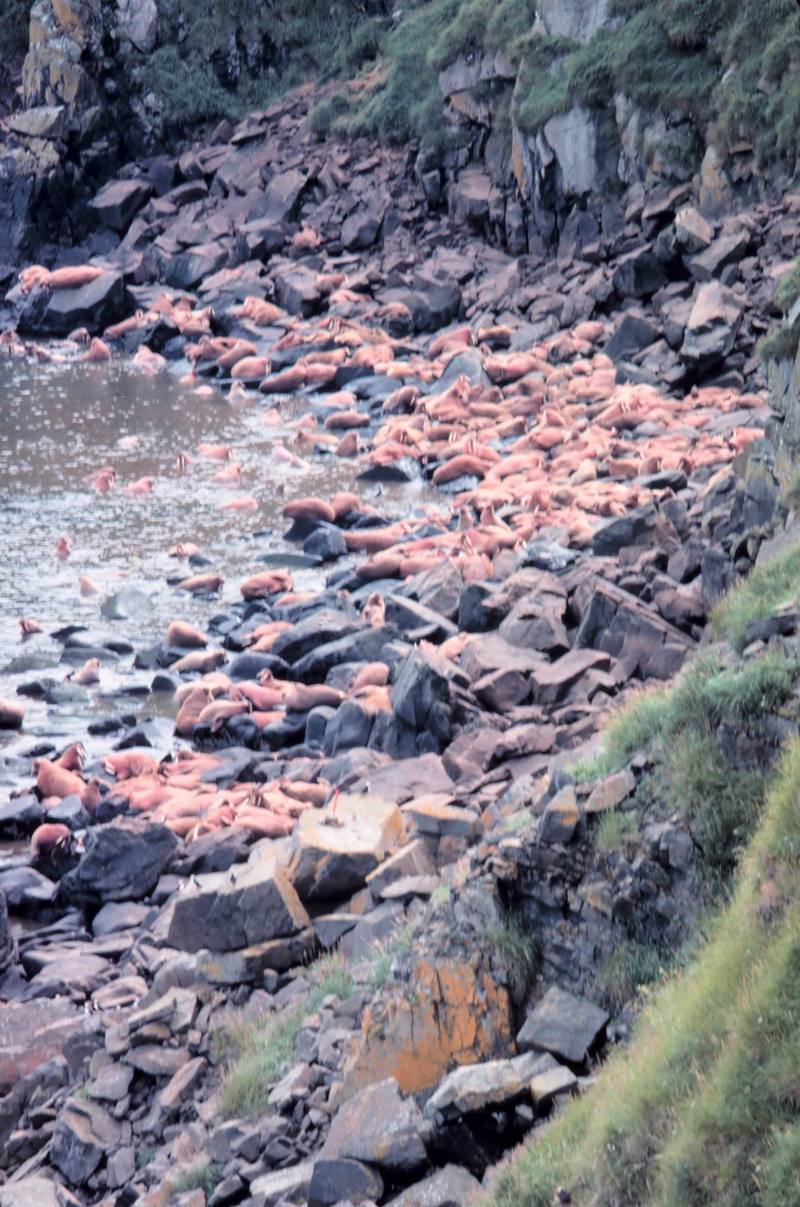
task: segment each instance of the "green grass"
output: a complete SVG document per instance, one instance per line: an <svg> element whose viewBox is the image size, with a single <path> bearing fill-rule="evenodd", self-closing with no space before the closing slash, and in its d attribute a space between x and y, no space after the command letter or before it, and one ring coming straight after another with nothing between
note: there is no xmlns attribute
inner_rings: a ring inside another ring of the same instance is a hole
<svg viewBox="0 0 800 1207"><path fill-rule="evenodd" d="M566 1187L574 1202L631 1207L751 1207L778 1207L798 1201L798 1129L800 1125L800 763L800 743L794 741L786 751L772 785L763 817L740 869L733 898L711 927L710 935L688 966L655 990L638 1023L630 1047L615 1054L599 1074L596 1086L564 1109L500 1175L491 1195L496 1207L550 1207L556 1186Z"/></svg>
<svg viewBox="0 0 800 1207"><path fill-rule="evenodd" d="M518 1004L522 1003L535 980L539 967L539 954L535 937L514 913L508 913L505 918L501 927L489 933L488 937L487 948L505 969L513 1002Z"/></svg>
<svg viewBox="0 0 800 1207"><path fill-rule="evenodd" d="M723 723L757 730L763 717L781 708L791 694L800 671L800 665L781 654L770 653L737 666L724 668L713 653L698 657L686 667L670 689L648 690L637 695L612 718L602 738L602 749L593 761L578 765L576 778L584 781L600 778L625 766L635 752L649 751L656 768L636 796L637 810L657 802L682 813L696 848L697 864L704 878L706 895L714 899L726 889L742 847L752 832L763 806L766 768L753 769L734 766L719 740L718 727ZM614 811L605 815L596 828L595 850L608 855L636 837L637 813Z"/></svg>
<svg viewBox="0 0 800 1207"><path fill-rule="evenodd" d="M195 1190L203 1190L207 1197L212 1194L221 1179L221 1175L217 1167L208 1161L200 1161L190 1166L176 1177L169 1180L168 1185L170 1196L174 1196Z"/></svg>
<svg viewBox="0 0 800 1207"><path fill-rule="evenodd" d="M306 974L311 984L309 995L295 1008L275 1016L267 1015L254 1021L247 1019L234 1019L226 1027L222 1041L230 1060L223 1076L221 1112L224 1118L252 1117L265 1112L270 1089L280 1078L291 1060L295 1042L304 1018L318 1009L326 997L333 994L344 1000L354 991L355 985L343 956L333 953L309 965Z"/></svg>
<svg viewBox="0 0 800 1207"><path fill-rule="evenodd" d="M378 942L370 960L367 976L367 985L373 990L379 990L387 984L390 978L392 966L395 960L409 951L419 927L419 919L410 919L402 924L385 940Z"/></svg>
<svg viewBox="0 0 800 1207"><path fill-rule="evenodd" d="M759 568L757 566L743 582L733 587L717 605L711 617L711 630L716 637L726 639L739 650L744 646L747 625L753 621L769 618L782 604L794 604L800 594L800 540Z"/></svg>
<svg viewBox="0 0 800 1207"><path fill-rule="evenodd" d="M627 842L637 839L639 830L638 822L634 812L623 812L615 808L604 813L598 825L594 836L595 848L600 854L608 854L620 850Z"/></svg>
<svg viewBox="0 0 800 1207"><path fill-rule="evenodd" d="M762 360L766 362L771 360L794 359L800 344L800 319L790 325L784 324L759 342L758 351ZM800 296L800 260L794 264L793 268L781 278L776 293L776 301L784 315L788 314Z"/></svg>
<svg viewBox="0 0 800 1207"><path fill-rule="evenodd" d="M613 1013L617 1012L641 991L661 979L666 969L674 960L672 953L662 951L657 945L633 940L626 940L604 960L597 974L596 985L606 1005Z"/></svg>

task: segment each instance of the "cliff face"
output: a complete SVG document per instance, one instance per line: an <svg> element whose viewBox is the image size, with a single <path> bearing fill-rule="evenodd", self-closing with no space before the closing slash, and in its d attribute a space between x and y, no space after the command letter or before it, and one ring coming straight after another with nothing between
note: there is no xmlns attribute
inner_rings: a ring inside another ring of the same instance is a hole
<svg viewBox="0 0 800 1207"><path fill-rule="evenodd" d="M191 136L198 124L236 117L309 78L323 82L309 121L318 133L365 134L413 143L413 168L432 207L443 207L513 253L542 248L577 226L583 243L591 243L603 222L603 202L627 192L690 183L705 215L717 218L743 197L750 202L791 174L796 150L796 83L791 48L800 36L800 15L793 0L778 0L767 29L754 3L687 6L675 0L655 5L649 0L426 0L393 14L383 1L261 4L239 0L223 7L206 0L36 0L30 12L30 30L17 111L0 126L0 200L12 219L0 237L0 262L15 263L42 246L77 234L70 202L87 197L122 164Z"/></svg>

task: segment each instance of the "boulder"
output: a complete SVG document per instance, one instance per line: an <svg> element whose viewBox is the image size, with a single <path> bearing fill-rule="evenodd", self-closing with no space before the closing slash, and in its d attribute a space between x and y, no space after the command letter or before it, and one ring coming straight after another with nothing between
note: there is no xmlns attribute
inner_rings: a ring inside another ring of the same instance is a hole
<svg viewBox="0 0 800 1207"><path fill-rule="evenodd" d="M81 1201L66 1188L59 1183L47 1177L30 1176L0 1187L0 1207L81 1207Z"/></svg>
<svg viewBox="0 0 800 1207"><path fill-rule="evenodd" d="M178 839L165 825L150 822L145 818L118 819L108 825L96 826L88 834L85 851L76 867L66 874L60 882L60 890L65 899L78 903L104 903L110 901L140 900L152 892L178 847Z"/></svg>
<svg viewBox="0 0 800 1207"><path fill-rule="evenodd" d="M348 250L361 250L371 247L377 239L383 219L383 214L377 205L360 208L346 218L341 227L341 243Z"/></svg>
<svg viewBox="0 0 800 1207"><path fill-rule="evenodd" d="M340 1107L333 1120L321 1154L322 1159L349 1158L367 1163L393 1175L406 1175L426 1164L427 1154L422 1138L423 1116L413 1099L403 1099L396 1080L390 1077L365 1088Z"/></svg>
<svg viewBox="0 0 800 1207"><path fill-rule="evenodd" d="M158 18L158 10L155 0L117 0L117 27L119 36L130 42L134 49L145 55L150 54L157 46L159 25Z"/></svg>
<svg viewBox="0 0 800 1207"><path fill-rule="evenodd" d="M342 1203L375 1203L382 1197L384 1188L383 1180L377 1172L361 1162L340 1158L332 1159L320 1158L315 1162L308 1190L308 1207L330 1207Z"/></svg>
<svg viewBox="0 0 800 1207"><path fill-rule="evenodd" d="M732 351L745 307L736 295L717 281L711 281L701 286L696 295L689 318L680 355L685 362L696 368L706 369L722 361Z"/></svg>
<svg viewBox="0 0 800 1207"><path fill-rule="evenodd" d="M532 673L533 697L534 702L540 704L554 704L563 699L570 689L585 674L592 669L607 671L612 663L610 657L598 651L575 649L555 660L552 664L540 666Z"/></svg>
<svg viewBox="0 0 800 1207"><path fill-rule="evenodd" d="M457 1165L449 1164L410 1187L392 1200L392 1207L464 1207L482 1192L481 1184L465 1169Z"/></svg>
<svg viewBox="0 0 800 1207"><path fill-rule="evenodd" d="M441 1117L445 1121L475 1112L487 1110L509 1103L528 1094L531 1079L555 1064L551 1056L537 1052L527 1052L513 1058L496 1060L459 1068L450 1073L428 1099L424 1109L425 1116L430 1119Z"/></svg>
<svg viewBox="0 0 800 1207"><path fill-rule="evenodd" d="M322 810L308 810L302 814L292 839L293 851L290 874L293 883L302 899L312 901L341 897L362 887L367 877L404 840L404 825L401 813L396 804L371 795L357 796L340 795L337 803Z"/></svg>
<svg viewBox="0 0 800 1207"><path fill-rule="evenodd" d="M236 872L213 874L202 878L200 889L190 889L175 898L167 938L168 945L179 950L194 952L204 949L221 952L233 951L276 938L295 934L309 926L309 919L286 872L269 856Z"/></svg>
<svg viewBox="0 0 800 1207"><path fill-rule="evenodd" d="M122 1142L122 1126L103 1107L89 1099L69 1098L58 1119L50 1147L50 1160L72 1186L84 1186L110 1151Z"/></svg>
<svg viewBox="0 0 800 1207"><path fill-rule="evenodd" d="M604 1033L610 1015L584 998L577 997L556 987L551 987L537 1006L530 1012L517 1036L517 1045L521 1050L545 1051L561 1057L572 1064L582 1064L591 1050Z"/></svg>
<svg viewBox="0 0 800 1207"><path fill-rule="evenodd" d="M125 316L131 309L122 273L110 269L80 288L50 290L42 287L34 288L24 301L17 320L18 330L23 334L63 336L80 327L85 327L92 333L97 333Z"/></svg>
<svg viewBox="0 0 800 1207"><path fill-rule="evenodd" d="M89 203L89 207L102 224L119 233L125 233L136 213L146 202L152 194L152 187L148 182L141 180L117 180L110 183L102 188ZM153 0L144 0L144 4L151 3Z"/></svg>
<svg viewBox="0 0 800 1207"><path fill-rule="evenodd" d="M313 1162L309 1160L283 1169L273 1171L256 1177L250 1185L251 1202L259 1207L276 1207L277 1203L290 1202L301 1202L307 1194L314 1166Z"/></svg>

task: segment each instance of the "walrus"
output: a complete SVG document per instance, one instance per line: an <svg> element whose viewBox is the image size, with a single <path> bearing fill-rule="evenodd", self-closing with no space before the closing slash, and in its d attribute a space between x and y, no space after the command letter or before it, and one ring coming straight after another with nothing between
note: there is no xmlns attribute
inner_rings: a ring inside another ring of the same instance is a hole
<svg viewBox="0 0 800 1207"><path fill-rule="evenodd" d="M166 635L166 640L168 645L186 649L203 648L208 644L208 637L200 630L184 621L172 621L168 627Z"/></svg>
<svg viewBox="0 0 800 1207"><path fill-rule="evenodd" d="M18 703L8 700L4 698L0 698L0 730L17 730L21 729L23 723L25 712L24 706Z"/></svg>

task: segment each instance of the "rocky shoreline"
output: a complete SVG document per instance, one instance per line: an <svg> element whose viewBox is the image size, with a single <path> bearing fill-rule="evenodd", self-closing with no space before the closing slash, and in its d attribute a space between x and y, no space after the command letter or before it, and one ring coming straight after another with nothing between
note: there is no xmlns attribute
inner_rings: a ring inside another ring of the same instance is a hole
<svg viewBox="0 0 800 1207"><path fill-rule="evenodd" d="M677 946L698 907L693 841L682 819L646 809L640 838L607 867L591 842L603 815L634 800L640 766L582 786L568 768L591 755L607 711L643 684L671 679L702 639L710 606L758 557L777 499L770 412L754 347L772 314L775 281L797 250L795 195L710 222L693 206L689 187L606 203L600 224L576 212L554 254L512 254L486 244L493 200L478 172L461 173L448 214L430 210L425 183L409 180L404 152L318 142L306 131L309 95L302 92L179 156L133 165L92 200L95 233L50 269L33 266L9 282L0 355L129 357L143 373L175 372L199 390L211 383L271 414L298 392L308 401L294 447L305 455L352 460L353 480L429 485L433 501L394 521L357 494L286 500L286 556L242 581L236 606L214 606L220 577L199 553L184 548L174 591L210 596L204 630L177 621L155 646L134 649L114 628L60 630L64 664L131 658L146 716L95 719L88 759L77 731L68 744L27 743L17 698L1 705L4 724L23 731L1 763L0 841L34 840L1 862L0 1204L112 1204L459 1203L563 1095L581 1091L606 1047L626 1037L625 1011L612 1015L596 985L597 967L630 933ZM255 1067L254 1097L230 1089L238 1058ZM325 587L295 592L291 568L317 566ZM147 716L149 693L170 701L175 721ZM32 678L21 694L47 699L63 685ZM236 451L211 445L196 451L226 465Z"/></svg>

